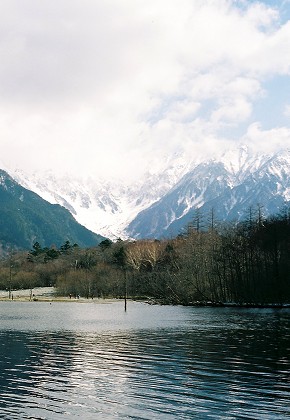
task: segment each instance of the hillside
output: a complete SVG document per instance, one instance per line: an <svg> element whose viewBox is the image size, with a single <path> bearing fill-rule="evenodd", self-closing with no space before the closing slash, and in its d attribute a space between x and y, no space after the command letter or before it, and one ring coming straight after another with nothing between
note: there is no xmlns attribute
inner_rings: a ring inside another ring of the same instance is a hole
<svg viewBox="0 0 290 420"><path fill-rule="evenodd" d="M4 171L0 169L0 242L3 248L10 246L22 249L27 249L31 248L32 244L37 241L44 246L49 247L53 245L59 246L68 240L72 243L76 243L82 247L87 247L95 245L104 239L101 235L97 235L81 225L74 219L70 212L60 205L51 204L46 201L33 192L26 189L21 186L10 176Z"/></svg>

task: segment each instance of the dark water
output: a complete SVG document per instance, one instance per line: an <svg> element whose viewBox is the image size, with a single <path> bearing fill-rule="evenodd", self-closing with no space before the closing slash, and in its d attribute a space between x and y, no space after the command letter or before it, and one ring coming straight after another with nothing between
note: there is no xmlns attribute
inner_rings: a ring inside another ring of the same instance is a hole
<svg viewBox="0 0 290 420"><path fill-rule="evenodd" d="M126 314L121 302L109 304L80 303L0 302L0 418L12 419L193 419L290 419L290 310L170 307L162 307L130 302Z"/></svg>

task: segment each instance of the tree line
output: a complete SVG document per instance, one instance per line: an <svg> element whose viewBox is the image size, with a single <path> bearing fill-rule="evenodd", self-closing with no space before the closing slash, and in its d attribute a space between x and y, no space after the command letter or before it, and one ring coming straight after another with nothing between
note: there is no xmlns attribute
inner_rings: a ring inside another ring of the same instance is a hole
<svg viewBox="0 0 290 420"><path fill-rule="evenodd" d="M246 220L237 224L217 223L212 212L206 223L197 210L192 219L192 223L178 237L161 240L118 240L114 242L108 239L103 240L98 246L83 249L67 241L60 247L43 248L37 241L29 252L12 252L0 262L0 289L33 288L43 286L55 286L60 295L84 296L88 298L101 297L122 297L127 293L129 297L166 303L187 305L196 304L221 304L233 302L237 304L281 304L290 302L290 212L287 208L282 214L264 218L260 210L255 214L251 209Z"/></svg>

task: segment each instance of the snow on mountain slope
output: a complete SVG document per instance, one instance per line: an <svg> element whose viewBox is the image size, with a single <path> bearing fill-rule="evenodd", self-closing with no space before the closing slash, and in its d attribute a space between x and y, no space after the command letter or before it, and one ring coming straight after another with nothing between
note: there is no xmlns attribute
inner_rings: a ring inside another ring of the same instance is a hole
<svg viewBox="0 0 290 420"><path fill-rule="evenodd" d="M193 220L196 209L200 209L200 213L207 219L212 211L218 220L239 220L247 215L249 208L257 209L260 205L265 215L276 213L282 210L283 206L289 201L290 191L290 150L284 150L272 156L264 155L253 155L244 147L235 151L230 151L219 158L205 162L197 166L187 174L161 199L139 214L129 225L127 229L128 235L135 237L153 237L174 236L181 232L184 227Z"/></svg>
<svg viewBox="0 0 290 420"><path fill-rule="evenodd" d="M163 157L157 165L157 159L142 178L130 183L125 183L118 180L84 179L77 174L74 176L58 177L50 173L32 175L15 170L7 170L13 178L23 186L33 191L51 203L57 203L68 209L79 223L95 232L112 239L131 237L158 237L176 235L192 220L195 210L199 208L205 216L214 208L215 217L220 220L237 220L244 217L249 207L261 205L265 214L277 212L290 200L290 150L284 150L272 155L252 153L246 145L207 160L192 162L180 153L170 157Z"/></svg>
<svg viewBox="0 0 290 420"><path fill-rule="evenodd" d="M155 168L146 173L144 178L128 185L118 181L109 181L90 178L86 179L76 176L57 177L51 173L39 174L27 174L19 170L9 171L11 175L23 186L35 192L50 203L57 203L68 209L79 223L95 232L112 239L128 237L124 233L128 224L143 210L162 197L188 169L190 164L185 161L182 156L175 156L174 162L165 160L160 167L161 172Z"/></svg>
<svg viewBox="0 0 290 420"><path fill-rule="evenodd" d="M202 163L187 174L163 197L149 208L141 212L129 225L127 229L128 235L134 237L157 237L168 236L167 231L174 235L177 233L171 229L173 225L177 220L183 219L192 209L200 208L207 202L220 195L223 195L228 187L233 181L233 177L225 169L222 163L213 161L207 163Z"/></svg>
<svg viewBox="0 0 290 420"><path fill-rule="evenodd" d="M122 227L125 222L126 225L126 218L134 217L134 211L138 211L138 205L136 208L128 206L126 200L128 193L125 188L119 185L111 185L106 182L99 181L95 182L90 179L74 179L67 177L57 178L51 175L39 179L38 175L28 176L19 172L13 175L19 183L27 188L32 190L43 198L52 203L57 203L65 207L71 212L78 222L95 232L101 232L104 236L112 238L122 236Z"/></svg>
<svg viewBox="0 0 290 420"><path fill-rule="evenodd" d="M260 154L251 152L249 146L243 145L238 148L229 150L223 154L218 158L216 160L222 163L227 171L234 176L234 184L242 182L249 174L254 172L260 168L264 163L268 161L270 157L266 154Z"/></svg>

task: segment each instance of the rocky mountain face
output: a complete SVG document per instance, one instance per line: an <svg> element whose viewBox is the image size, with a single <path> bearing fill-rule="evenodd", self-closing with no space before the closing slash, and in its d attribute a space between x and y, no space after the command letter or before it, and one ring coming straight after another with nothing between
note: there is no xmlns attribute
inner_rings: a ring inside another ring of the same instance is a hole
<svg viewBox="0 0 290 420"><path fill-rule="evenodd" d="M258 209L266 216L280 212L290 202L290 150L284 150L272 155L252 153L247 147L243 146L213 159L189 163L178 155L175 160L163 165L152 173L148 172L143 179L127 185L120 182L96 179L83 179L79 176L59 178L51 174L41 175L28 175L16 170L10 173L22 186L36 193L51 203L60 205L68 209L78 222L89 229L111 239L131 237L132 238L158 238L174 236L180 233L194 219L197 208L204 225L208 219L220 221L235 221L247 217L250 207L254 212Z"/></svg>
<svg viewBox="0 0 290 420"><path fill-rule="evenodd" d="M29 249L36 241L40 242L42 246L47 247L54 245L58 247L66 241L70 241L72 244L76 243L80 246L85 247L96 245L104 238L94 233L78 223L67 209L57 204L51 204L43 199L35 193L23 187L4 171L0 169L0 246L4 253L6 247L15 247L19 249Z"/></svg>
<svg viewBox="0 0 290 420"><path fill-rule="evenodd" d="M264 155L251 155L244 146L235 153L231 152L224 155L218 160L209 160L198 165L188 173L162 198L139 214L128 226L127 231L128 235L136 238L141 237L163 237L174 236L182 232L184 228L194 221L197 208L203 224L210 223L213 219L221 221L236 221L248 217L251 210L253 218L258 211L262 212L265 216L281 212L290 199L290 150L282 151L272 156Z"/></svg>

